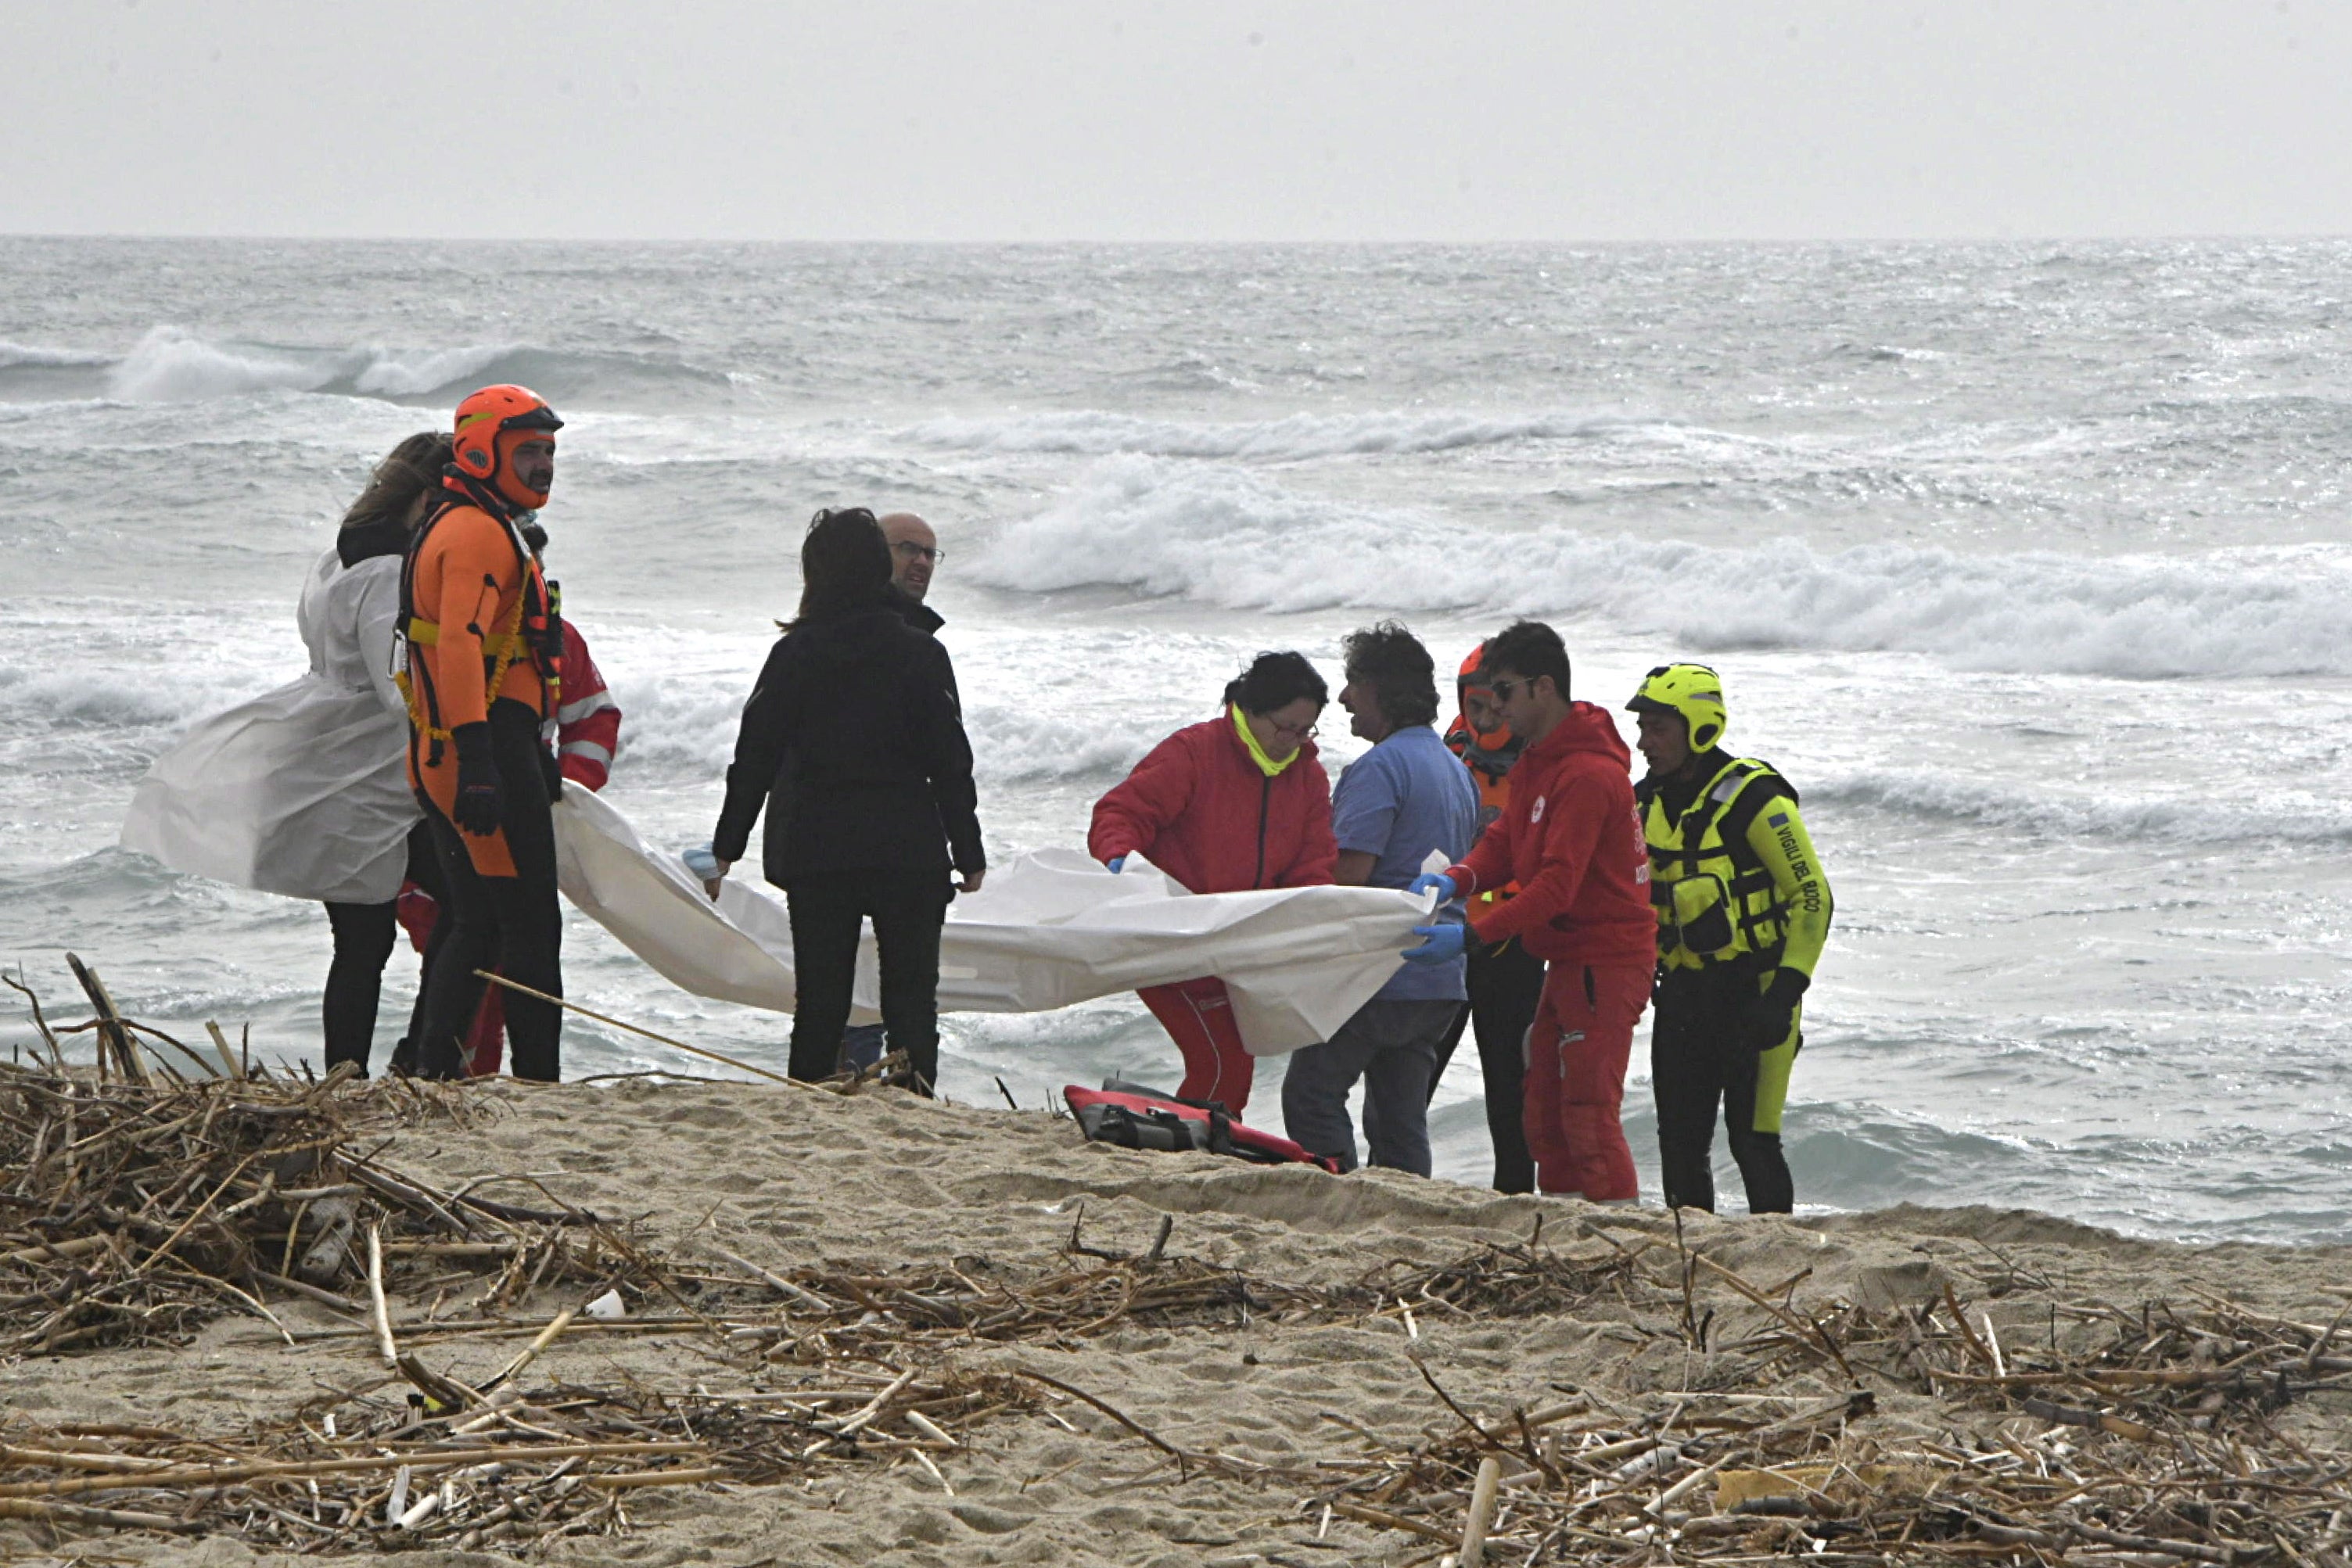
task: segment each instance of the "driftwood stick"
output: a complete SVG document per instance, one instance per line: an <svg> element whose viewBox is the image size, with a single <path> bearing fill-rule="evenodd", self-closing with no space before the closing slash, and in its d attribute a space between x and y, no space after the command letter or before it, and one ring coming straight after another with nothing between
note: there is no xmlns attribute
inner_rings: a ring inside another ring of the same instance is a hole
<svg viewBox="0 0 2352 1568"><path fill-rule="evenodd" d="M909 1368L900 1374L888 1385L875 1395L864 1406L837 1422L824 1422L819 1425L839 1436L845 1437L854 1434L877 1418L888 1402L916 1378L916 1369Z"/></svg>
<svg viewBox="0 0 2352 1568"><path fill-rule="evenodd" d="M1105 1414L1161 1451L1179 1460L1181 1467L1192 1458L1104 1401L1073 1385L1026 1367L1013 1368L1015 1375L1047 1385L1079 1400Z"/></svg>
<svg viewBox="0 0 2352 1568"><path fill-rule="evenodd" d="M229 1076L233 1080L243 1081L247 1076L244 1067L232 1051L226 1036L217 1022L207 1020L205 1027Z"/></svg>
<svg viewBox="0 0 2352 1568"><path fill-rule="evenodd" d="M1343 1499L1334 1499L1328 1505L1334 1513L1383 1528L1416 1534L1440 1542L1449 1548L1458 1545L1454 1535L1422 1521Z"/></svg>
<svg viewBox="0 0 2352 1568"><path fill-rule="evenodd" d="M1484 1568L1486 1534L1495 1516L1501 1462L1492 1454L1481 1459L1475 1479L1471 1501L1461 1541L1458 1560L1461 1568Z"/></svg>
<svg viewBox="0 0 2352 1568"><path fill-rule="evenodd" d="M19 1249L0 1254L0 1263L43 1263L77 1258L106 1248L110 1239L101 1235L79 1238L60 1242Z"/></svg>
<svg viewBox="0 0 2352 1568"><path fill-rule="evenodd" d="M531 1343L498 1375L484 1385L479 1392L487 1393L510 1381L527 1368L572 1322L578 1313L578 1308L565 1308L551 1320Z"/></svg>
<svg viewBox="0 0 2352 1568"><path fill-rule="evenodd" d="M482 1447L333 1458L252 1461L215 1465L192 1465L170 1470L76 1478L47 1482L22 1482L0 1486L0 1500L82 1494L101 1491L150 1489L191 1490L268 1478L303 1479L331 1475L396 1470L401 1468L442 1469L472 1464L501 1463L510 1465L641 1454L701 1454L709 1450L695 1441L649 1441L565 1444L527 1448Z"/></svg>
<svg viewBox="0 0 2352 1568"><path fill-rule="evenodd" d="M177 1533L196 1533L211 1528L203 1522L151 1513L118 1511L22 1499L0 1498L0 1518L91 1525L121 1530L142 1530Z"/></svg>
<svg viewBox="0 0 2352 1568"><path fill-rule="evenodd" d="M719 1249L719 1255L727 1260L749 1271L786 1295L819 1312L831 1312L836 1309L824 1299L761 1266L723 1249Z"/></svg>
<svg viewBox="0 0 2352 1568"><path fill-rule="evenodd" d="M143 1036L151 1037L173 1047L185 1056L210 1079L218 1079L221 1075L212 1063L197 1052L162 1030L126 1019L124 1027ZM160 1053L156 1053L158 1061L163 1062Z"/></svg>
<svg viewBox="0 0 2352 1568"><path fill-rule="evenodd" d="M391 1326L388 1305L383 1281L383 1256L380 1227L371 1223L368 1235L368 1263L367 1284L378 1354L387 1368L396 1369L399 1364L399 1354Z"/></svg>
<svg viewBox="0 0 2352 1568"><path fill-rule="evenodd" d="M1497 1452L1510 1452L1508 1446L1490 1433L1440 1385L1418 1354L1408 1354L1423 1380L1447 1406L1486 1446Z"/></svg>
<svg viewBox="0 0 2352 1568"><path fill-rule="evenodd" d="M716 1061L773 1082L814 1092L824 1092L814 1085L802 1082L705 1048L692 1045L589 1009L488 970L477 969L475 976L521 994L702 1058Z"/></svg>
<svg viewBox="0 0 2352 1568"><path fill-rule="evenodd" d="M1691 1261L1717 1275L1754 1303L1766 1311L1792 1331L1803 1343L1821 1345L1853 1382L1860 1381L1839 1347L1817 1325L1806 1323L1786 1310L1740 1275L1702 1253L1691 1253Z"/></svg>
<svg viewBox="0 0 2352 1568"><path fill-rule="evenodd" d="M144 1087L152 1083L110 997L99 977L71 951L65 955L69 967L97 1011L102 1060L110 1051L117 1069L127 1082Z"/></svg>
<svg viewBox="0 0 2352 1568"><path fill-rule="evenodd" d="M0 981L26 998L37 1030L48 1049L51 1063L57 1071L62 1071L65 1065L61 1046L47 1022L37 994L18 977L0 974ZM36 1051L36 1060L39 1061L39 1053Z"/></svg>

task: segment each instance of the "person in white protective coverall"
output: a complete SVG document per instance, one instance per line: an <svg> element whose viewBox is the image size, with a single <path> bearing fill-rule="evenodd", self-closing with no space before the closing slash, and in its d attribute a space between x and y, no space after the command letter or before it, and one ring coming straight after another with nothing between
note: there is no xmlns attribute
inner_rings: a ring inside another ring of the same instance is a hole
<svg viewBox="0 0 2352 1568"><path fill-rule="evenodd" d="M290 684L200 723L139 782L121 841L184 873L325 904L334 940L322 1019L325 1064L368 1065L384 965L395 945L395 900L413 865L422 865L432 886L440 881L406 775L407 716L391 672L402 563L413 527L434 502L451 448L447 434L426 432L404 439L378 465L368 486L345 515L336 540L306 577L296 616L311 667Z"/></svg>

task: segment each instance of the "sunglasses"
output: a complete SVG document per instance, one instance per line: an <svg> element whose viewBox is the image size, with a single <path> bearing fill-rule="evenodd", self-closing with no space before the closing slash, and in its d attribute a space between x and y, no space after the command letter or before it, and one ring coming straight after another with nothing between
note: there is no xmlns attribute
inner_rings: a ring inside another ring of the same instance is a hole
<svg viewBox="0 0 2352 1568"><path fill-rule="evenodd" d="M1515 679L1498 679L1489 682L1486 688L1498 703L1509 701L1516 692L1531 686L1531 681L1526 678Z"/></svg>

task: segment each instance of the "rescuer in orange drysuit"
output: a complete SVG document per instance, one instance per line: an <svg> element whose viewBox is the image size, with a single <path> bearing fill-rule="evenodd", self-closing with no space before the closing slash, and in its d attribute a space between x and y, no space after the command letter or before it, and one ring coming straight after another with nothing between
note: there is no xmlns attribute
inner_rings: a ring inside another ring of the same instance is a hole
<svg viewBox="0 0 2352 1568"><path fill-rule="evenodd" d="M557 710L556 750L563 781L598 793L604 786L618 748L623 713L598 669L575 618L565 617L562 626L564 642L562 701ZM413 859L410 873L396 899L396 918L416 949L430 964L446 891L439 877L437 860L421 867ZM495 1075L503 1070L506 1037L505 1015L506 988L488 984L464 1051L469 1076ZM394 1057L396 1071L415 1071L415 1046L404 1037Z"/></svg>
<svg viewBox="0 0 2352 1568"><path fill-rule="evenodd" d="M535 392L503 384L476 391L457 407L445 505L416 531L403 576L403 682L410 715L409 773L435 841L447 889L448 932L428 967L416 1069L426 1077L464 1076L463 1040L479 1009L486 968L553 997L562 995L552 802L562 786L541 728L560 706L562 639L558 592L539 560L545 536L533 521L553 482L555 433L562 423ZM559 1077L561 1011L554 1004L515 992L506 1006L516 1076L552 1081Z"/></svg>

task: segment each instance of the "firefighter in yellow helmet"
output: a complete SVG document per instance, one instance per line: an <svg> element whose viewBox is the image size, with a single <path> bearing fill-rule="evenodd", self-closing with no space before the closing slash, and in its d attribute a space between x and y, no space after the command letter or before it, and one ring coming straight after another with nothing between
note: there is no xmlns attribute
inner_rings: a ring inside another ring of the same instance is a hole
<svg viewBox="0 0 2352 1568"><path fill-rule="evenodd" d="M1628 707L1638 716L1639 747L1650 768L1635 791L1651 864L1651 899L1657 915L1659 956L1654 1001L1653 1074L1666 1205L1714 1210L1712 1148L1718 1103L1752 1213L1790 1212L1794 1190L1780 1142L1781 1114L1793 1061L1801 1045L1801 1006L1832 920L1831 891L1800 813L1797 792L1770 765L1721 748L1727 718L1719 675L1706 665L1684 663L1652 669Z"/></svg>

